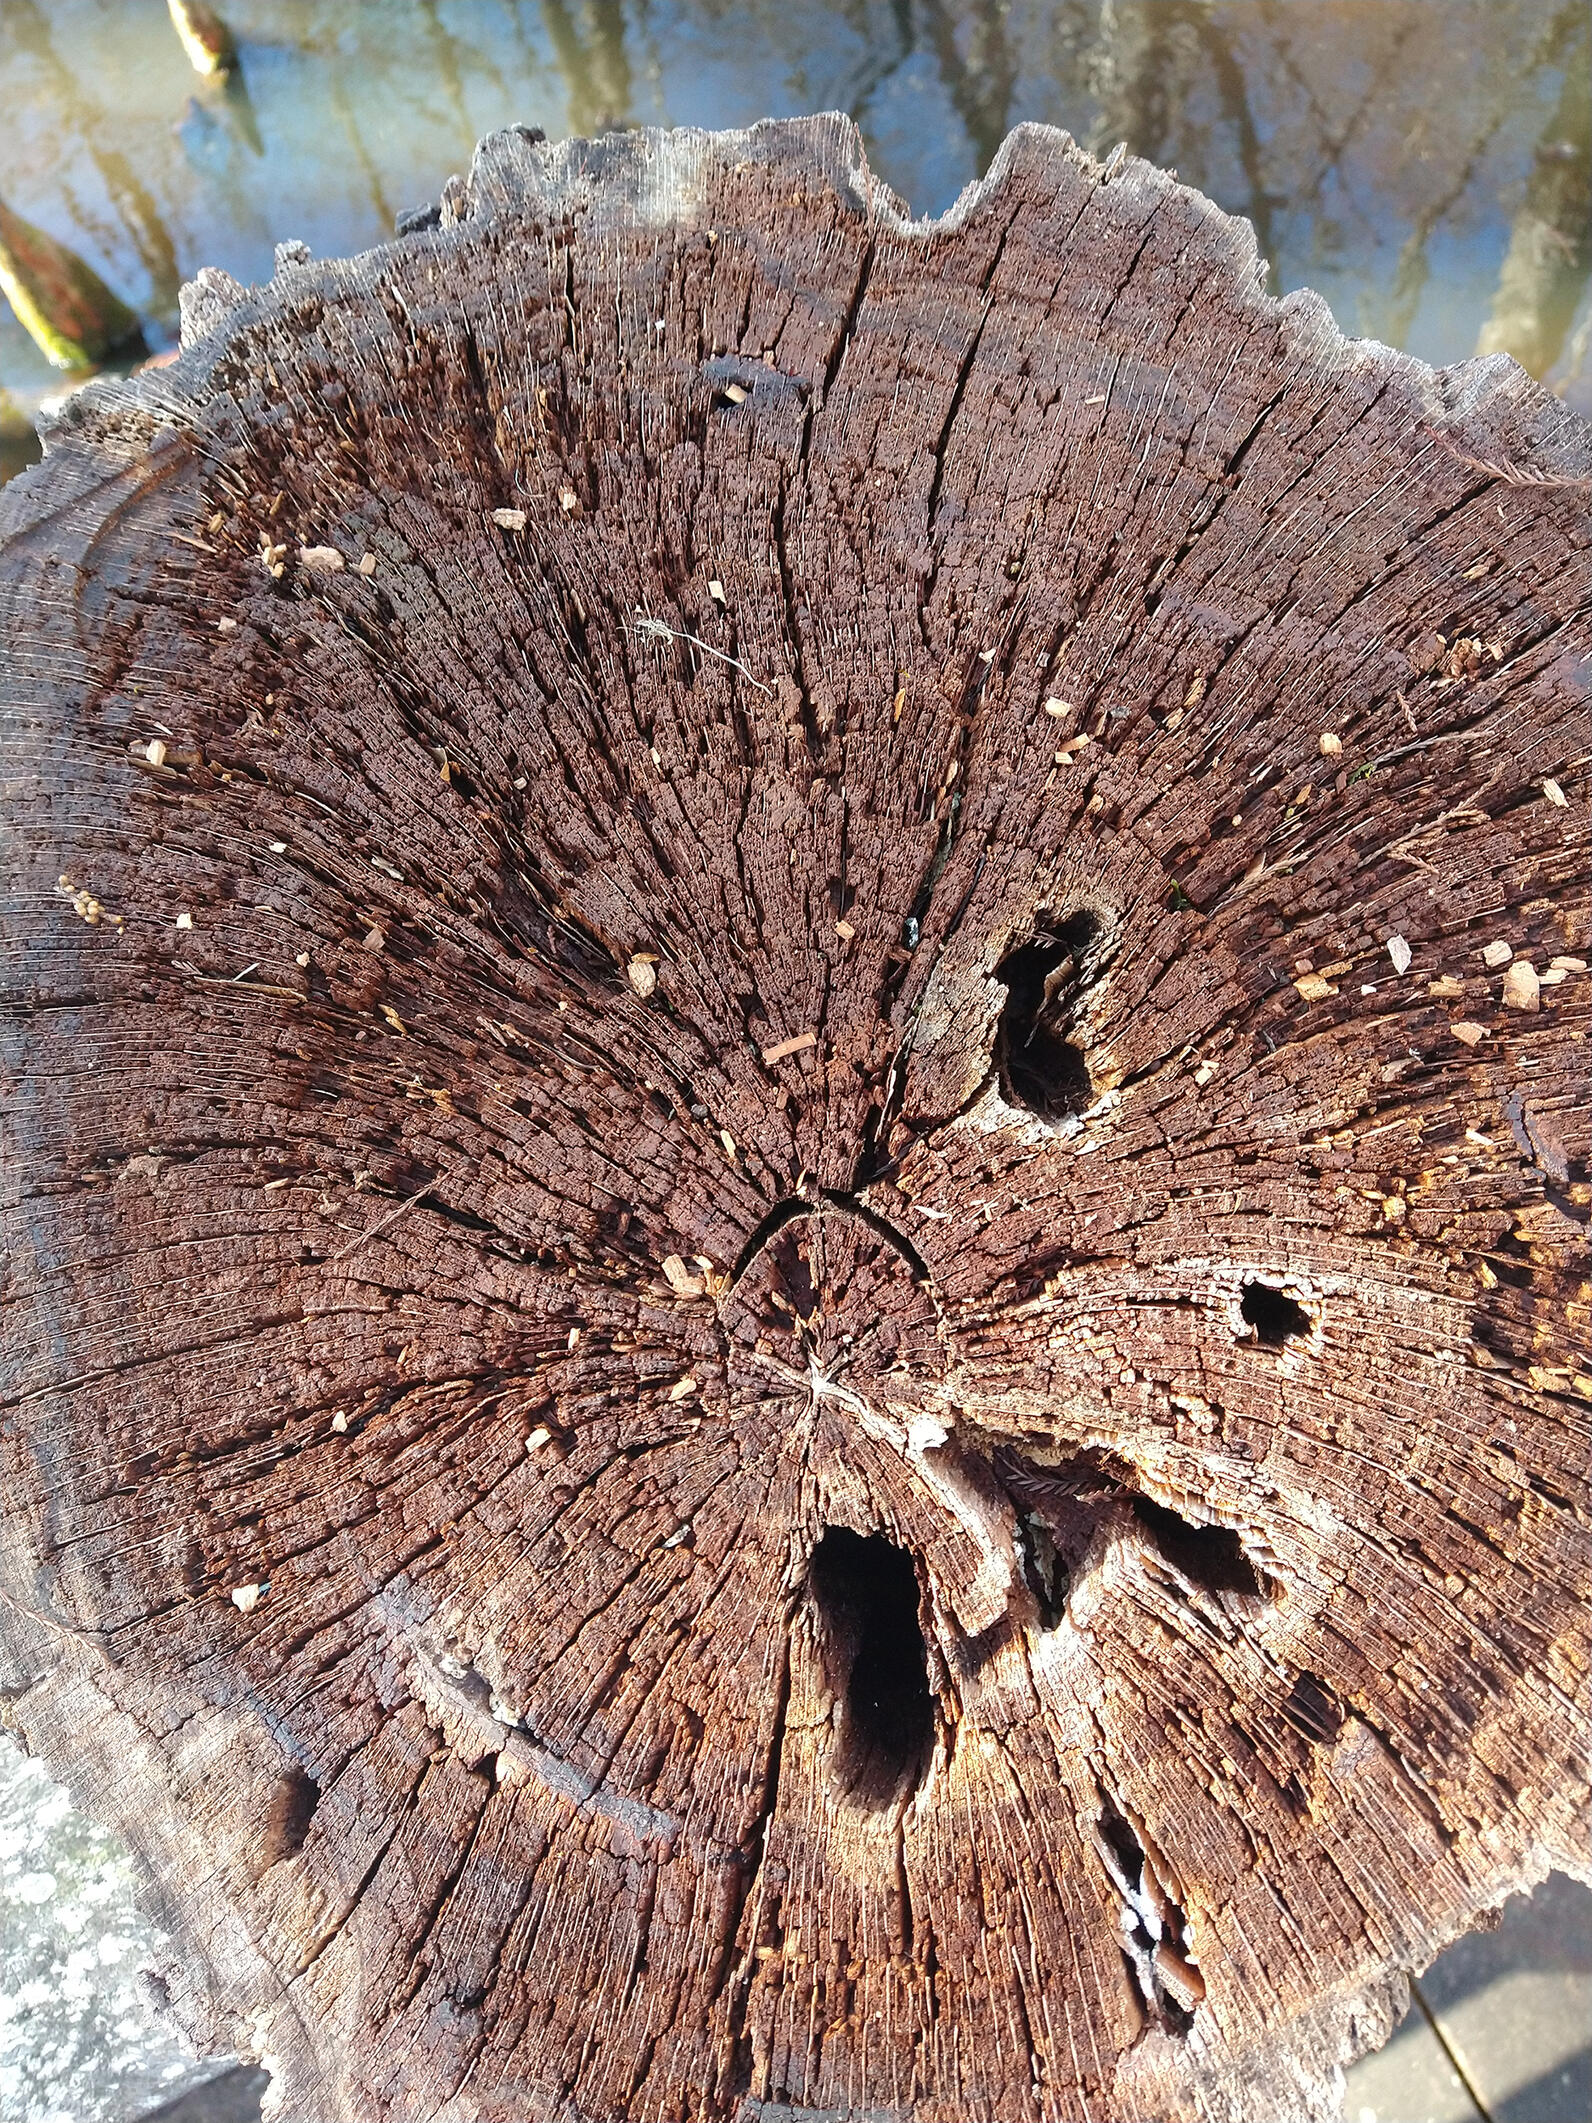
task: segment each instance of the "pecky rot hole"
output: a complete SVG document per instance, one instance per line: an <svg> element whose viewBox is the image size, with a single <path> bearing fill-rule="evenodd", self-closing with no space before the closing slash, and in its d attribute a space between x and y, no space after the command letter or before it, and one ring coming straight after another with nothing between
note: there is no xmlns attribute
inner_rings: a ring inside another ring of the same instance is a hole
<svg viewBox="0 0 1592 2123"><path fill-rule="evenodd" d="M1304 1306L1275 1285L1256 1279L1243 1284L1240 1303L1240 1315L1259 1343L1279 1348L1291 1340L1309 1338L1313 1323Z"/></svg>
<svg viewBox="0 0 1592 2123"><path fill-rule="evenodd" d="M1057 1463L1039 1464L1008 1443L994 1447L989 1471L1007 1495L1014 1511L1018 1560L1037 1607L1041 1628L1054 1628L1065 1612L1073 1581L1086 1558L1102 1520L1110 1513L1119 1531L1131 1530L1193 1590L1207 1594L1235 1594L1250 1598L1274 1596L1278 1588L1247 1552L1238 1529L1224 1524L1191 1519L1139 1491L1133 1467L1111 1455L1089 1448Z"/></svg>
<svg viewBox="0 0 1592 2123"><path fill-rule="evenodd" d="M860 1535L844 1527L826 1529L809 1559L808 1584L821 1626L821 1650L828 1681L841 1708L833 1769L838 1787L870 1808L882 1808L918 1789L927 1770L933 1742L933 1701L929 1684L917 1572L912 1556L880 1534Z"/></svg>
<svg viewBox="0 0 1592 2123"><path fill-rule="evenodd" d="M997 1026L995 1059L1003 1096L1009 1104L1055 1120L1085 1111L1095 1096L1083 1048L1073 1036L1073 1021L1089 954L1101 935L1101 919L1086 909L1062 916L1047 912L1038 915L1032 939L1006 955L996 968L996 978L1008 988Z"/></svg>
<svg viewBox="0 0 1592 2123"><path fill-rule="evenodd" d="M305 1842L320 1799L320 1786L301 1766L294 1764L277 1782L268 1805L260 1855L260 1872L299 1854Z"/></svg>
<svg viewBox="0 0 1592 2123"><path fill-rule="evenodd" d="M1174 1869L1109 1799L1105 1799L1093 1832L1094 1847L1118 1900L1118 1945L1143 2002L1169 2033L1186 2037L1206 1993Z"/></svg>

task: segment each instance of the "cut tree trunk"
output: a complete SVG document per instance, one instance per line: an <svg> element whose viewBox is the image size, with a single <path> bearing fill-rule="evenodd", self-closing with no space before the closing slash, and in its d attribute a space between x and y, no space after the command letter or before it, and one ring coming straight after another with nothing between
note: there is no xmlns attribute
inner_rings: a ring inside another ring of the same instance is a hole
<svg viewBox="0 0 1592 2123"><path fill-rule="evenodd" d="M507 132L391 247L326 265L287 245L264 290L201 274L175 368L82 393L3 504L10 976L2 1673L8 1720L146 1861L175 2009L203 2041L264 2059L288 2119L1284 2120L1333 2112L1339 2063L1387 2033L1411 1969L1551 1865L1588 1877L1589 1047L1588 431L1502 357L1443 372L1339 334L1315 296L1265 297L1249 232L1164 174L1027 127L941 222L910 222L839 119L555 146Z"/></svg>

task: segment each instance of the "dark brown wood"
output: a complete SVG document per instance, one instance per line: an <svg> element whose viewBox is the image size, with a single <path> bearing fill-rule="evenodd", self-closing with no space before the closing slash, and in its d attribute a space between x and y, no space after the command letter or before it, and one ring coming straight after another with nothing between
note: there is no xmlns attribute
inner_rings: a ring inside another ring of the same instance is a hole
<svg viewBox="0 0 1592 2123"><path fill-rule="evenodd" d="M286 249L267 289L201 275L175 368L83 394L3 503L7 866L14 944L7 1080L3 1639L7 1719L146 1860L174 2006L199 2039L267 2062L282 2117L942 2122L1327 2116L1339 2063L1386 2034L1411 1969L1550 1864L1588 1876L1589 999L1588 431L1502 358L1443 372L1340 335L1315 297L1266 298L1249 232L1164 174L1026 127L950 216L913 224L829 120L557 146L496 135L430 225L346 264Z"/></svg>

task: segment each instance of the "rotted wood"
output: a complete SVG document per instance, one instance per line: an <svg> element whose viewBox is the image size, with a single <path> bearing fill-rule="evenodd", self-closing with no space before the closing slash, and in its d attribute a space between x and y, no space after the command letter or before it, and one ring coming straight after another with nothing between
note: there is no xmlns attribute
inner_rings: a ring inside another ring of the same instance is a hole
<svg viewBox="0 0 1592 2123"><path fill-rule="evenodd" d="M1027 127L941 222L913 223L830 120L554 146L508 132L389 248L325 265L286 245L265 289L200 275L175 367L80 395L3 506L9 1003L3 1617L6 1718L146 1862L174 2008L201 2041L264 2059L280 2117L933 2122L1327 2116L1340 2063L1387 2032L1410 1970L1551 1864L1588 1877L1588 802L1588 431L1501 357L1442 373L1340 334L1314 296L1266 297L1249 232L1164 174Z"/></svg>

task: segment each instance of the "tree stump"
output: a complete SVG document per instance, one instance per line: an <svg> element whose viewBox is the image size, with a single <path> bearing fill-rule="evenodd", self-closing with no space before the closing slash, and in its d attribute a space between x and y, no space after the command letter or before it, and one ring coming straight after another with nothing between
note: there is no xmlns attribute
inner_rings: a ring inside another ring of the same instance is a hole
<svg viewBox="0 0 1592 2123"><path fill-rule="evenodd" d="M839 119L560 145L506 132L390 247L323 265L289 244L264 290L201 273L174 368L84 393L4 501L8 872L16 929L8 1084L4 1619L6 1717L146 1861L174 2007L200 2039L264 2059L285 2118L952 2122L1331 2114L1340 2062L1386 2034L1412 1968L1552 1864L1588 1876L1589 999L1588 432L1502 357L1443 372L1340 334L1315 296L1268 299L1250 233L1163 173L1029 126L942 221L911 222Z"/></svg>

